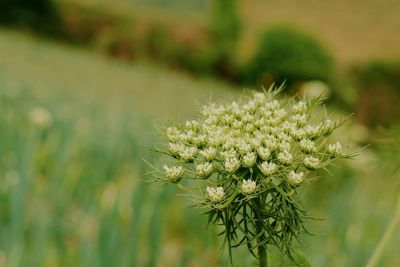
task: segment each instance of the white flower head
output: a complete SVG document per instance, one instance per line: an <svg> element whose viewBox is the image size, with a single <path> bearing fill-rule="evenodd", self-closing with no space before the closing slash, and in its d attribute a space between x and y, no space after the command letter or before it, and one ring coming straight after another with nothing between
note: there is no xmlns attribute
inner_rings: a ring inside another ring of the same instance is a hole
<svg viewBox="0 0 400 267"><path fill-rule="evenodd" d="M302 182L304 177L304 173L303 172L299 172L297 173L293 171L291 171L288 176L288 181L293 184L297 185L301 183Z"/></svg>
<svg viewBox="0 0 400 267"><path fill-rule="evenodd" d="M259 168L263 175L267 176L272 174L276 172L278 168L278 165L274 164L275 163L263 162L260 166L259 164Z"/></svg>
<svg viewBox="0 0 400 267"><path fill-rule="evenodd" d="M169 141L174 142L178 141L179 137L181 133L177 128L178 127L171 127L167 128L167 132L166 130L167 136Z"/></svg>
<svg viewBox="0 0 400 267"><path fill-rule="evenodd" d="M188 147L183 147L181 151L180 152L179 156L180 156L182 160L187 161L189 161L193 160L197 153L197 148L192 146L186 146Z"/></svg>
<svg viewBox="0 0 400 267"><path fill-rule="evenodd" d="M298 102L292 106L292 108L293 112L298 113L305 113L307 110L307 106L306 102L302 101L300 101Z"/></svg>
<svg viewBox="0 0 400 267"><path fill-rule="evenodd" d="M212 163L206 162L201 164L200 164L196 166L196 172L199 176L203 177L207 177L211 175L213 171L213 167Z"/></svg>
<svg viewBox="0 0 400 267"><path fill-rule="evenodd" d="M335 125L330 119L325 120L321 125L320 128L321 133L324 134L328 133L332 131L334 129Z"/></svg>
<svg viewBox="0 0 400 267"><path fill-rule="evenodd" d="M271 153L271 150L269 148L263 147L259 147L257 151L257 152L259 156L262 160L266 160L270 157Z"/></svg>
<svg viewBox="0 0 400 267"><path fill-rule="evenodd" d="M312 140L306 139L302 139L299 144L302 151L306 153L312 153L317 151L317 149L314 142Z"/></svg>
<svg viewBox="0 0 400 267"><path fill-rule="evenodd" d="M214 159L215 155L216 157L216 152L217 152L215 148L213 147L208 147L203 150L202 150L199 152L205 159L209 161Z"/></svg>
<svg viewBox="0 0 400 267"><path fill-rule="evenodd" d="M307 115L305 114L296 114L294 115L293 115L291 119L295 123L299 126L304 126L307 122Z"/></svg>
<svg viewBox="0 0 400 267"><path fill-rule="evenodd" d="M251 167L255 165L256 161L256 153L252 152L248 153L243 156L243 162L244 166L249 167Z"/></svg>
<svg viewBox="0 0 400 267"><path fill-rule="evenodd" d="M195 144L198 146L202 146L202 145L206 144L206 135L202 134L198 135L197 135L192 138L192 140L194 143Z"/></svg>
<svg viewBox="0 0 400 267"><path fill-rule="evenodd" d="M311 169L316 169L318 166L320 162L321 161L317 158L312 156L305 156L304 160L304 164L306 168Z"/></svg>
<svg viewBox="0 0 400 267"><path fill-rule="evenodd" d="M293 159L293 158L292 154L287 151L283 151L279 153L278 152L277 158L282 164L286 165L290 165L292 163Z"/></svg>
<svg viewBox="0 0 400 267"><path fill-rule="evenodd" d="M220 187L208 187L206 188L207 198L213 203L217 203L222 201L225 195L223 187L219 186Z"/></svg>
<svg viewBox="0 0 400 267"><path fill-rule="evenodd" d="M251 194L255 192L257 185L258 184L254 181L249 179L250 180L243 180L241 187L242 192L245 194Z"/></svg>
<svg viewBox="0 0 400 267"><path fill-rule="evenodd" d="M253 94L253 98L255 103L263 103L265 100L265 94L260 92L254 92Z"/></svg>
<svg viewBox="0 0 400 267"><path fill-rule="evenodd" d="M238 170L241 164L241 163L237 157L227 157L224 162L224 166L225 170L229 173L233 173L237 170Z"/></svg>
<svg viewBox="0 0 400 267"><path fill-rule="evenodd" d="M175 166L169 167L166 165L163 166L163 167L165 175L168 181L172 183L178 182L182 177L184 173L184 171L182 167L180 166Z"/></svg>
<svg viewBox="0 0 400 267"><path fill-rule="evenodd" d="M252 146L250 144L243 140L239 140L241 141L237 142L236 146L240 153L242 154L246 154L252 151Z"/></svg>
<svg viewBox="0 0 400 267"><path fill-rule="evenodd" d="M333 156L340 156L342 153L342 147L340 143L338 142L334 144L329 144L328 147L328 153L332 155Z"/></svg>
<svg viewBox="0 0 400 267"><path fill-rule="evenodd" d="M174 143L170 142L168 146L168 148L171 153L171 154L175 155L179 155L184 148L184 145L180 143Z"/></svg>
<svg viewBox="0 0 400 267"><path fill-rule="evenodd" d="M185 123L185 127L188 129L195 130L199 127L199 122L195 120L191 120L193 121L188 121Z"/></svg>

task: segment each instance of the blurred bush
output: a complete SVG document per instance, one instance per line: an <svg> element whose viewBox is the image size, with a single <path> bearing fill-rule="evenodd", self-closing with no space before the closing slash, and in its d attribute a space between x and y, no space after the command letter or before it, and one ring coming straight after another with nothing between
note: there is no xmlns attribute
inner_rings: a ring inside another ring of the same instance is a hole
<svg viewBox="0 0 400 267"><path fill-rule="evenodd" d="M2 24L15 26L20 27L25 27L36 31L42 34L52 34L58 29L59 25L59 19L57 9L55 3L51 0L0 0L0 23Z"/></svg>
<svg viewBox="0 0 400 267"><path fill-rule="evenodd" d="M358 89L359 98L356 109L357 118L364 124L368 126L373 127L380 125L387 126L395 122L400 122L400 109L398 104L400 101L400 61L377 61L353 67L352 72L353 79Z"/></svg>
<svg viewBox="0 0 400 267"><path fill-rule="evenodd" d="M9 25L15 25L31 29L36 32L52 33L53 37L62 41L95 49L96 51L122 59L129 60L144 58L198 75L214 75L222 78L229 79L236 75L235 58L234 52L240 34L240 18L237 13L236 1L228 0L219 0L213 1L207 24L189 22L183 24L179 21L168 21L168 19L143 16L139 14L132 15L115 10L110 10L100 5L85 5L80 2L45 0L0 0L0 22Z"/></svg>
<svg viewBox="0 0 400 267"><path fill-rule="evenodd" d="M255 54L248 65L247 81L258 81L265 85L271 84L273 82L281 83L285 81L288 87L292 87L297 83L312 80L319 80L328 83L332 82L334 69L332 57L316 38L296 29L286 26L278 26L264 32L261 37Z"/></svg>
<svg viewBox="0 0 400 267"><path fill-rule="evenodd" d="M237 12L237 0L216 0L213 5L210 20L209 30L211 34L212 42L208 45L212 47L214 58L214 71L224 77L232 77L234 74L234 63L233 59L235 55L236 46L240 36L240 31L241 25L240 18Z"/></svg>

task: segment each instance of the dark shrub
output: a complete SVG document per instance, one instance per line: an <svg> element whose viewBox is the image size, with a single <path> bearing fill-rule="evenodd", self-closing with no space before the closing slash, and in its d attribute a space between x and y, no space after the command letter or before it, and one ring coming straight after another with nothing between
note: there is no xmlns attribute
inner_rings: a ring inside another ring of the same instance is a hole
<svg viewBox="0 0 400 267"><path fill-rule="evenodd" d="M21 27L26 27L37 31L44 34L53 33L59 28L59 23L56 6L52 0L0 0L0 23L10 25Z"/></svg>
<svg viewBox="0 0 400 267"><path fill-rule="evenodd" d="M249 64L247 77L248 81L257 81L266 84L274 82L281 84L284 80L289 88L297 82L311 80L319 80L330 83L333 75L333 62L331 57L325 48L313 37L291 27L281 26L266 31L261 37L255 54Z"/></svg>

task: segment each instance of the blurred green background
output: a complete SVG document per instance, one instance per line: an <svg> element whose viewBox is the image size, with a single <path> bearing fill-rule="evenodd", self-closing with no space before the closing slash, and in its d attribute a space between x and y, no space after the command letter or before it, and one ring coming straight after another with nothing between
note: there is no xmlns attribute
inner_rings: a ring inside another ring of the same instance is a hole
<svg viewBox="0 0 400 267"><path fill-rule="evenodd" d="M160 144L155 127L171 118L188 119L194 117L199 106L210 98L215 100L242 94L242 88L259 89L272 83L286 82L285 94L325 95L328 111L344 115L355 114L336 136L355 149L370 144L353 160L341 163L303 191L304 204L311 215L322 219L308 222L312 236L304 236L303 242L296 247L309 261L311 266L365 266L395 212L397 198L400 194L400 41L400 1L388 0L348 1L340 0L332 2L305 0L282 1L232 0L0 0L0 267L29 266L116 266L163 267L230 266L226 253L220 251L222 240L216 237L217 229L206 226L206 219L195 210L187 207L185 198L173 187L154 186L145 182L148 169L143 160L155 161L159 157L144 147ZM400 267L400 230L398 226L377 266ZM245 250L237 249L234 254L235 266L252 266L254 260ZM271 251L271 266L293 266L275 251Z"/></svg>

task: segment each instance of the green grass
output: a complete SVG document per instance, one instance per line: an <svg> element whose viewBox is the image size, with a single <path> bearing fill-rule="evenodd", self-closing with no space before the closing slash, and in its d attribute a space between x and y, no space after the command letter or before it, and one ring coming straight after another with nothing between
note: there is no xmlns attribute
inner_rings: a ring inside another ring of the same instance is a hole
<svg viewBox="0 0 400 267"><path fill-rule="evenodd" d="M227 86L211 80L194 80L182 74L167 72L150 65L146 66L124 64L97 57L85 51L39 41L16 33L0 30L0 210L0 266L137 266L141 267L210 266L229 266L226 255L220 256L219 251L221 240L215 237L216 229L205 227L205 219L196 210L185 208L185 198L177 195L173 187L151 186L143 182L147 168L142 159L156 160L156 156L142 146L159 142L152 125L172 116L187 118L192 116L198 103L210 97L217 98L237 93ZM305 204L313 216L325 218L308 224L315 236L305 237L303 245L298 247L314 266L364 266L392 216L396 194L396 179L388 175L382 176L379 167L380 163L373 150L366 150L357 160L334 170L334 176L323 174L322 179L311 185L304 194ZM397 252L400 234L398 229L379 266L391 267L400 266L400 261ZM32 110L38 106L48 110L52 117L51 126L42 128L32 121ZM250 266L254 261L240 249L235 255L237 266ZM275 253L270 266L292 266Z"/></svg>

